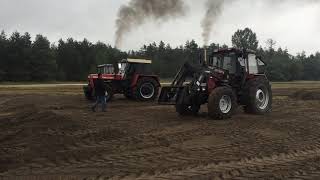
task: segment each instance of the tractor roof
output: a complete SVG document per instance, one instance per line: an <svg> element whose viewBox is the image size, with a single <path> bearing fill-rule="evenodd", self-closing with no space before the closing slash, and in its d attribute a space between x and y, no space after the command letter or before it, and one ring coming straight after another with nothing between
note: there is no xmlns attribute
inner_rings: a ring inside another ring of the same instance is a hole
<svg viewBox="0 0 320 180"><path fill-rule="evenodd" d="M101 64L103 65L99 65L96 67L101 68L101 67L114 66L111 64Z"/></svg>
<svg viewBox="0 0 320 180"><path fill-rule="evenodd" d="M120 62L125 63L131 63L146 64L150 64L153 62L151 60L141 59L125 59Z"/></svg>
<svg viewBox="0 0 320 180"><path fill-rule="evenodd" d="M213 50L215 51L212 53L228 53L232 52L241 53L253 53L255 54L256 52L252 50L247 49L231 48L224 48L222 49Z"/></svg>

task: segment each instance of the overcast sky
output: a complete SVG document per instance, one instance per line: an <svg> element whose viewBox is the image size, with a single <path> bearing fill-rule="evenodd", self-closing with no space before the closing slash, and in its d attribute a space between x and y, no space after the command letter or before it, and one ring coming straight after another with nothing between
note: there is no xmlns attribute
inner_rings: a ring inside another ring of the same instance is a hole
<svg viewBox="0 0 320 180"><path fill-rule="evenodd" d="M123 4L127 4L130 0L0 0L0 30L4 30L10 34L14 31L25 32L29 32L33 37L39 33L47 36L50 41L57 42L60 38L65 39L69 36L79 40L86 38L91 41L95 42L99 40L109 44L114 45L115 21L119 7ZM221 16L218 20L211 35L210 42L231 45L231 36L238 29L248 27L257 33L261 46L265 48L265 43L266 39L271 38L277 42L277 47L280 46L288 49L291 54L295 54L304 50L309 54L320 50L320 3L313 3L307 0L301 0L302 2L294 0L290 0L277 4L277 0L239 0L225 7ZM150 22L142 26L138 27L128 34L124 40L122 50L139 49L143 44L162 40L174 46L184 44L186 40L195 39L200 45L203 43L201 35L202 32L200 22L204 14L204 5L205 0L185 0L190 7L188 13L185 17L169 21L165 23L154 22Z"/></svg>

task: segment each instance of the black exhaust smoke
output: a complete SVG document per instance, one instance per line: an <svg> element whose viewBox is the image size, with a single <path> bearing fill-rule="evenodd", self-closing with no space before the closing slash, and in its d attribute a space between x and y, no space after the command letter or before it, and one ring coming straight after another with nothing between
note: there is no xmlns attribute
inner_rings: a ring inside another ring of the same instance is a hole
<svg viewBox="0 0 320 180"><path fill-rule="evenodd" d="M147 21L153 21L151 20L162 21L166 21L170 19L180 17L185 15L187 9L188 9L183 0L131 0L127 5L123 5L119 10L118 15L116 22L116 29L117 27L116 34L115 47L120 47L123 40L126 34L132 30L135 26L139 26L143 24Z"/></svg>
<svg viewBox="0 0 320 180"><path fill-rule="evenodd" d="M207 8L206 11L205 15L202 21L201 22L201 26L203 30L202 34L204 46L207 46L213 26L217 19L220 15L222 13L222 9L224 2L224 0L207 0L206 5L205 7Z"/></svg>
<svg viewBox="0 0 320 180"><path fill-rule="evenodd" d="M216 23L218 19L221 15L224 7L225 6L237 1L241 2L243 0L207 0L205 5L206 11L205 10L205 15L201 22L201 26L203 31L202 34L204 46L207 46L209 42L210 37L210 33L211 33L215 23ZM284 3L296 4L300 4L304 5L311 4L319 5L320 1L320 0L266 0L262 2L266 4L265 5L277 6ZM252 1L253 4L256 1Z"/></svg>

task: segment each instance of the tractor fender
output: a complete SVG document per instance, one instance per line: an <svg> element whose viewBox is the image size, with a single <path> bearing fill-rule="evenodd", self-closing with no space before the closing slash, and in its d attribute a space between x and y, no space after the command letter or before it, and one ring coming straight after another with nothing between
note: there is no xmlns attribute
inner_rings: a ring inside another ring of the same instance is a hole
<svg viewBox="0 0 320 180"><path fill-rule="evenodd" d="M216 82L217 82L216 78L212 77L211 76L208 80L207 84L208 88L208 92L210 93L215 89L217 85Z"/></svg>
<svg viewBox="0 0 320 180"><path fill-rule="evenodd" d="M160 83L159 77L155 75L149 75L135 74L133 77L131 84L131 87L135 87L137 84L138 80L145 77L154 79L157 83L157 87L160 87L161 86Z"/></svg>

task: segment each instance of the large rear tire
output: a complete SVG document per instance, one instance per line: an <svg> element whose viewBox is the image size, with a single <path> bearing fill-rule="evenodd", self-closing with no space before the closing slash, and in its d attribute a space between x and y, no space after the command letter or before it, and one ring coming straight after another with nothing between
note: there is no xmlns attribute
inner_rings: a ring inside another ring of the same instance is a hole
<svg viewBox="0 0 320 180"><path fill-rule="evenodd" d="M94 98L92 90L89 86L84 86L83 89L85 97L87 100L92 101L94 100Z"/></svg>
<svg viewBox="0 0 320 180"><path fill-rule="evenodd" d="M176 111L179 115L184 116L193 115L197 115L200 109L200 105L194 103L193 104L191 100L187 100L185 99L190 98L189 96L188 87L184 87L186 88L182 89L178 97L176 104ZM186 101L189 101L191 105L187 104L186 105Z"/></svg>
<svg viewBox="0 0 320 180"><path fill-rule="evenodd" d="M134 98L140 101L152 101L156 99L158 95L159 91L159 87L158 83L155 79L146 77L138 80L138 82L135 88L134 89Z"/></svg>
<svg viewBox="0 0 320 180"><path fill-rule="evenodd" d="M237 108L237 102L236 97L233 91L230 87L218 87L212 91L209 97L208 102L208 114L210 118L221 120L219 119L226 119L231 118Z"/></svg>
<svg viewBox="0 0 320 180"><path fill-rule="evenodd" d="M105 95L106 99L106 103L107 102L111 101L114 95L112 87L110 84L106 84L105 87L106 85L106 97Z"/></svg>
<svg viewBox="0 0 320 180"><path fill-rule="evenodd" d="M244 91L244 101L245 107L244 105L244 110L246 113L262 115L271 111L272 107L272 92L270 84L268 80L264 77L258 77L247 82Z"/></svg>

